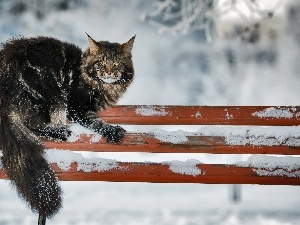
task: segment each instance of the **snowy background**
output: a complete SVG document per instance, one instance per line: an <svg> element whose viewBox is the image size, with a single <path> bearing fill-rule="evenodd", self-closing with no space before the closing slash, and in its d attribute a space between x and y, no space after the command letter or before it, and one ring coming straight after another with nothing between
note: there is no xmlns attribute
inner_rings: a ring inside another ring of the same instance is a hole
<svg viewBox="0 0 300 225"><path fill-rule="evenodd" d="M84 31L97 40L108 40L114 42L125 42L137 34L133 51L136 78L134 82L119 104L234 105L299 105L300 88L300 0L287 1L275 9L273 18L267 19L247 14L245 5L231 13L223 12L224 16L216 16L213 21L208 15L204 20L204 30L189 31L186 26L177 26L182 18L175 18L165 21L162 15L152 16L157 8L153 1L123 0L82 1L75 0L27 0L0 0L0 42L4 43L7 39L21 35L26 37L35 36L50 36L74 43L85 50L87 42ZM70 224L75 225L94 224L115 225L119 224L208 225L220 224L237 225L243 224L272 225L289 225L300 224L300 188L291 186L273 186L241 185L242 197L240 202L232 202L231 185L171 184L120 183L88 182L62 182L64 193L64 207L56 217L46 224ZM0 180L0 225L35 224L38 218L18 198L8 181ZM120 153L101 153L100 157L122 160L146 160L155 161L196 158L202 162L213 163L235 162L242 159L236 156L182 155L161 155ZM274 7L269 1L261 1L267 9ZM145 129L126 126L128 130ZM186 3L197 1L178 1L169 2ZM197 127L183 128L187 130L197 130ZM160 127L164 129L179 129L179 127L168 128ZM187 25L187 21L182 20L183 25ZM196 25L201 23L194 21Z"/></svg>

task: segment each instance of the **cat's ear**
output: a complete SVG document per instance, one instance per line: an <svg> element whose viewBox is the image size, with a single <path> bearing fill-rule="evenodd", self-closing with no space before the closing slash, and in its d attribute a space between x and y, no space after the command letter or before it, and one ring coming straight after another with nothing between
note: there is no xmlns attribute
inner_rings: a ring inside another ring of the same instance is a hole
<svg viewBox="0 0 300 225"><path fill-rule="evenodd" d="M135 36L133 36L129 41L123 44L122 45L124 54L127 55L131 55L131 51L133 47L134 39L135 41Z"/></svg>
<svg viewBox="0 0 300 225"><path fill-rule="evenodd" d="M99 52L100 49L96 42L97 41L94 41L86 32L86 34L88 38L88 42L90 53L95 53Z"/></svg>

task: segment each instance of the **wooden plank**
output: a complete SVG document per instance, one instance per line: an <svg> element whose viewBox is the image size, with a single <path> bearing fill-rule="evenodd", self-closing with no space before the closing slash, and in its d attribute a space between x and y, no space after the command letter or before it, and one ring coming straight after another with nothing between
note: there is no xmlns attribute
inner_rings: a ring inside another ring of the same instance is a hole
<svg viewBox="0 0 300 225"><path fill-rule="evenodd" d="M7 179L7 175L6 174L1 168L0 170L0 179Z"/></svg>
<svg viewBox="0 0 300 225"><path fill-rule="evenodd" d="M63 181L99 181L122 182L140 182L163 183L194 183L217 184L253 184L276 185L300 185L300 177L295 177L292 173L291 176L286 175L276 176L260 176L255 168L245 167L240 167L232 165L216 164L200 164L196 165L199 170L199 175L187 175L173 172L168 165L157 163L137 163L119 162L115 168L105 171L96 171L88 172L78 171L77 164L72 162L71 167L68 171L63 171L55 164L52 165L59 179ZM0 170L0 178L5 178L5 173Z"/></svg>
<svg viewBox="0 0 300 225"><path fill-rule="evenodd" d="M271 146L265 145L255 146L257 145L231 145L226 142L225 137L211 136L201 136L199 135L187 136L187 142L175 144L162 141L154 137L153 134L147 133L127 133L122 142L111 144L113 143L107 143L106 140L102 139L96 142L90 142L91 137L82 134L77 142L56 142L47 140L43 140L47 149L62 149L80 151L109 152L141 152L164 153L201 153L224 154L269 154L292 155L300 155L300 146L291 146L284 144ZM288 139L284 142L288 144ZM299 144L300 139L297 139Z"/></svg>
<svg viewBox="0 0 300 225"><path fill-rule="evenodd" d="M273 126L287 126L300 125L300 106L218 106L161 106L155 105L151 106L143 105L124 105L122 106L117 106L110 108L98 113L101 118L108 123L121 124L150 125L232 125L250 125Z"/></svg>

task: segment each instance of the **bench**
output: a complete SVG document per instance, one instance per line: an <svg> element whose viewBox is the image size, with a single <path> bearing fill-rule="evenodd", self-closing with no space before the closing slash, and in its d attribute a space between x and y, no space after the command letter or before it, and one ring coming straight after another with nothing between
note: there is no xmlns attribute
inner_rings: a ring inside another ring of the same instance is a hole
<svg viewBox="0 0 300 225"><path fill-rule="evenodd" d="M47 149L47 158L52 165L59 179L63 181L96 181L129 182L176 183L236 184L292 185L300 185L300 156L300 124L300 106L294 106L177 106L135 105L129 106L124 105L112 107L98 114L106 123L125 125L173 125L177 126L182 125L197 125L198 131L168 131L157 129L150 132L143 132L137 133L127 132L122 142L113 144L107 142L96 135L82 134L67 142L58 142L43 140ZM199 160L192 159L184 161L174 160L162 162L120 162L109 159L87 159L72 151L103 152L136 152L159 153L177 153L184 154L188 153L229 154L251 154L248 160L229 164L213 164L203 163ZM5 173L0 167L0 179L6 179ZM63 151L63 155L58 153Z"/></svg>

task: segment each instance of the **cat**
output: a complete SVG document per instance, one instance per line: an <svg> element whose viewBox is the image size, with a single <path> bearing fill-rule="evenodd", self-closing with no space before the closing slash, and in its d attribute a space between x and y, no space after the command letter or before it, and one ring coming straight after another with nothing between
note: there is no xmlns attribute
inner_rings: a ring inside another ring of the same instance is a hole
<svg viewBox="0 0 300 225"><path fill-rule="evenodd" d="M115 105L133 81L134 71L131 52L134 44L135 36L124 44L112 43L105 41L96 42L87 33L88 47L85 52L73 44L60 41L54 38L46 37L18 38L12 39L3 44L0 53L0 146L3 152L2 163L8 177L16 188L20 197L26 201L33 212L39 213L39 224L45 224L46 218L52 218L62 206L62 191L54 172L47 162L44 157L44 145L39 137L45 137L56 140L65 141L71 134L68 125L68 121L76 122L104 136L108 142L117 142L122 140L125 130L119 126L113 126L106 123L97 116L97 112L111 106Z"/></svg>

